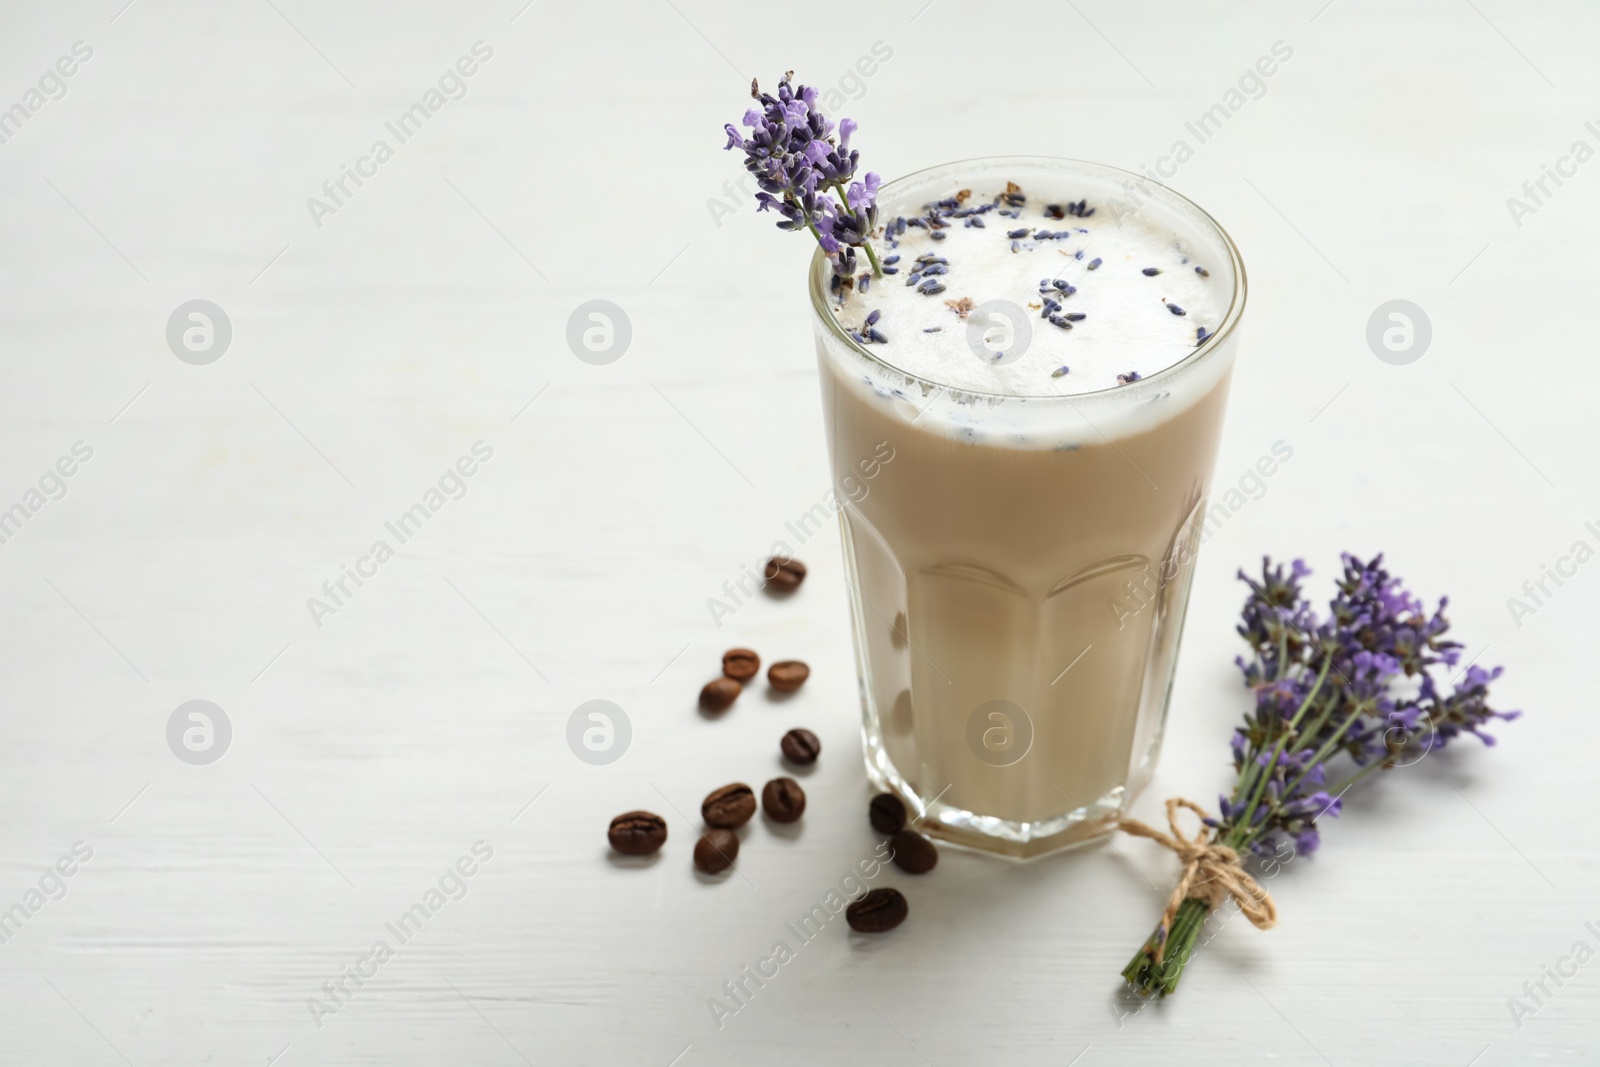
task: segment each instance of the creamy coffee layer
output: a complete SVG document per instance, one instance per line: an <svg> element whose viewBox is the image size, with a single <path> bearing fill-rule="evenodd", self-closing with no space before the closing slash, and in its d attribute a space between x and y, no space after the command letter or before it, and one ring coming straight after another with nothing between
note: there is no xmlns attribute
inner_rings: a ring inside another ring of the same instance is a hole
<svg viewBox="0 0 1600 1067"><path fill-rule="evenodd" d="M1167 695L1227 390L1226 369L1196 401L1179 407L1158 399L1171 417L1139 433L1065 449L996 447L952 437L926 419L908 419L874 393L854 388L854 376L823 352L823 395L836 471L846 472L880 440L895 448L894 466L842 510L863 688L872 714L868 755L888 782L903 781L918 794L996 820L1042 825L1074 809L1105 802L1145 772ZM994 727L1026 739L1014 758L988 759L975 741Z"/></svg>
<svg viewBox="0 0 1600 1067"><path fill-rule="evenodd" d="M910 375L956 390L1027 397L1082 394L1130 384L1180 362L1215 332L1227 312L1231 281L1222 271L1218 278L1181 236L1141 213L1107 211L1065 189L1027 189L1008 181L1002 188L953 190L945 199L919 204L886 204L876 245L885 274L836 289L829 304L842 328L881 360Z"/></svg>

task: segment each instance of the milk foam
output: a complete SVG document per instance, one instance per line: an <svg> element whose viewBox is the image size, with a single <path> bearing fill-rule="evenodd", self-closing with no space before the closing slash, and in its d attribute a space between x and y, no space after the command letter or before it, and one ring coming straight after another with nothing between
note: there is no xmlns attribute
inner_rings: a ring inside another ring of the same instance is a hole
<svg viewBox="0 0 1600 1067"><path fill-rule="evenodd" d="M896 210L909 219L922 213L922 204L901 204L879 214L886 230L874 242L881 261L898 255L895 273L871 280L865 293L846 290L829 302L843 330L866 336L866 318L878 312L872 327L888 341L866 345L874 356L908 374L958 390L1014 396L1074 395L1118 387L1118 375L1148 377L1194 353L1201 329L1214 336L1228 310L1232 282L1225 264L1210 264L1161 219L1105 210L1088 202L1084 217L1073 216L1067 189L1022 188L1023 204L1006 201L1004 188L973 189L956 210L978 213L944 218L945 229L899 228ZM922 255L948 259L947 270L908 285ZM1060 304L1052 313L1071 328L1051 323L1046 299ZM930 281L945 288L932 296L921 291ZM1066 209L1053 218L1046 206Z"/></svg>

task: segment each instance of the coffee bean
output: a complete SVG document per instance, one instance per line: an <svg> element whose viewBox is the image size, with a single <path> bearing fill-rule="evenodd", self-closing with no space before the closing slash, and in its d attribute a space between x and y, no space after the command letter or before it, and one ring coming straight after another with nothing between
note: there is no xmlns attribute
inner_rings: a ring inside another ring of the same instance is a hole
<svg viewBox="0 0 1600 1067"><path fill-rule="evenodd" d="M873 827L881 834L892 835L902 830L906 824L907 814L904 804L896 795L889 793L881 793L872 798L869 805L869 818Z"/></svg>
<svg viewBox="0 0 1600 1067"><path fill-rule="evenodd" d="M706 711L715 712L722 712L732 705L743 690L740 682L730 677L725 676L714 679L706 684L701 691L699 698L699 706Z"/></svg>
<svg viewBox="0 0 1600 1067"><path fill-rule="evenodd" d="M768 680L773 689L784 693L796 691L809 677L809 667L801 661L781 661L771 665L768 670Z"/></svg>
<svg viewBox="0 0 1600 1067"><path fill-rule="evenodd" d="M693 854L695 867L706 874L718 873L732 866L738 855L740 844L739 838L732 830L721 828L708 829L697 842Z"/></svg>
<svg viewBox="0 0 1600 1067"><path fill-rule="evenodd" d="M783 557L774 557L768 560L764 572L767 587L783 592L791 592L798 588L808 573L806 566L800 561Z"/></svg>
<svg viewBox="0 0 1600 1067"><path fill-rule="evenodd" d="M703 818L708 826L731 829L744 825L756 812L756 800L752 788L744 783L733 783L710 792L703 801L701 809Z"/></svg>
<svg viewBox="0 0 1600 1067"><path fill-rule="evenodd" d="M892 851L892 861L901 869L912 874L923 874L934 868L938 861L938 852L934 845L925 837L909 830L901 830L893 835L888 841Z"/></svg>
<svg viewBox="0 0 1600 1067"><path fill-rule="evenodd" d="M845 908L847 921L852 930L863 933L877 933L889 931L900 925L908 915L908 905L903 895L897 890L886 886L872 890Z"/></svg>
<svg viewBox="0 0 1600 1067"><path fill-rule="evenodd" d="M663 818L653 813L641 810L622 814L612 819L608 832L608 839L612 848L620 854L640 856L653 854L661 848L668 836L667 825Z"/></svg>
<svg viewBox="0 0 1600 1067"><path fill-rule="evenodd" d="M806 805L806 795L799 783L789 777L781 777L767 782L762 793L762 808L768 818L777 823L793 823L803 815Z"/></svg>
<svg viewBox="0 0 1600 1067"><path fill-rule="evenodd" d="M814 733L803 728L796 728L788 731L781 739L780 746L784 758L797 765L810 765L815 763L820 753L821 748L820 741Z"/></svg>
<svg viewBox="0 0 1600 1067"><path fill-rule="evenodd" d="M743 683L755 677L760 667L760 659L757 653L748 649L736 648L725 651L722 661L722 668L725 676Z"/></svg>

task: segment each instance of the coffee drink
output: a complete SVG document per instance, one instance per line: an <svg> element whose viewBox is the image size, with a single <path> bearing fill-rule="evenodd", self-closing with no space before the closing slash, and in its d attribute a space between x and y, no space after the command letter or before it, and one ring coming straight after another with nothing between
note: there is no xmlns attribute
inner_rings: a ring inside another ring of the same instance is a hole
<svg viewBox="0 0 1600 1067"><path fill-rule="evenodd" d="M884 278L833 291L827 261L818 257L812 277L822 384L867 722L867 767L875 784L921 800L929 833L1022 857L1093 839L1153 771L1216 454L1243 300L1243 268L1227 236L1191 203L1146 181L1147 196L1130 207L1120 171L1063 161L1001 159L951 165L885 186L879 199ZM866 483L862 478L886 442L894 459Z"/></svg>

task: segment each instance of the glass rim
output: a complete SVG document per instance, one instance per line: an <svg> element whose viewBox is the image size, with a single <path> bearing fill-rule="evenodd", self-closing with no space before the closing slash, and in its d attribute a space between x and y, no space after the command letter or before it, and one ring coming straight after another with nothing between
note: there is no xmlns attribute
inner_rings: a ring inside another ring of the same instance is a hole
<svg viewBox="0 0 1600 1067"><path fill-rule="evenodd" d="M1241 319L1247 297L1247 276L1242 256L1228 232L1211 214L1178 191L1143 174L1102 163L1068 157L1020 155L998 155L962 159L920 168L882 185L879 198L934 172L969 165L1014 162L1020 165L1047 165L1054 168L1088 170L1129 178L1155 188L1155 195L1192 209L1202 222L1213 230L1226 251L1233 271L1233 288L1228 307L1217 330L1182 359L1133 383L1078 393L1047 393L1033 394L1001 393L958 387L907 371L851 338L831 310L825 283L827 258L819 246L810 258L808 286L814 313L826 324L835 339L864 360L934 390L997 400L1076 401L1116 394L1132 401L1170 382L1221 348Z"/></svg>

